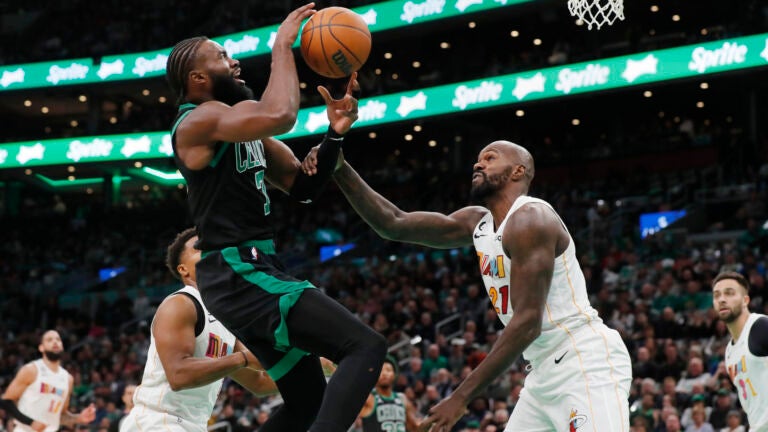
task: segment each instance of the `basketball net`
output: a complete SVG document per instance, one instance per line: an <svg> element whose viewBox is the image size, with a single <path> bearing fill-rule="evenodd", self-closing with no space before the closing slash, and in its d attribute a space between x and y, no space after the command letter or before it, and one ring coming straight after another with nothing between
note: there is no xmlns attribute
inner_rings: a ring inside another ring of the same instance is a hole
<svg viewBox="0 0 768 432"><path fill-rule="evenodd" d="M616 19L624 20L624 16L623 9L624 9L623 0L568 0L568 7L571 15L578 18L587 24L589 30L591 30L593 25L596 25L598 30L604 25L610 25L614 23Z"/></svg>

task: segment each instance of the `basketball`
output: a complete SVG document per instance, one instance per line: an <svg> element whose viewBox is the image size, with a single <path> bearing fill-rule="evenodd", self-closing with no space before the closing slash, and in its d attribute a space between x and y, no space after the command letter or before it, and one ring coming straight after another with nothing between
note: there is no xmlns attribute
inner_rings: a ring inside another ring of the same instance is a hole
<svg viewBox="0 0 768 432"><path fill-rule="evenodd" d="M344 7L329 7L319 11L309 19L302 30L300 43L302 56L309 67L318 74L330 78L339 78L347 76L360 69L369 56L371 48L371 35L366 23L360 15Z"/></svg>

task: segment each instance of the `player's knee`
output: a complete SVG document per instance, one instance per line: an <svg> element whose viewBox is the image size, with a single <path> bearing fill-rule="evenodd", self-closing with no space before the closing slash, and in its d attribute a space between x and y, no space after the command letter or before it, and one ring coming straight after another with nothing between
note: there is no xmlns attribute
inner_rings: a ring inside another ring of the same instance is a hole
<svg viewBox="0 0 768 432"><path fill-rule="evenodd" d="M371 357L375 359L382 364L387 353L387 346L386 339L380 333L373 331L369 337L366 342L366 344L371 355Z"/></svg>

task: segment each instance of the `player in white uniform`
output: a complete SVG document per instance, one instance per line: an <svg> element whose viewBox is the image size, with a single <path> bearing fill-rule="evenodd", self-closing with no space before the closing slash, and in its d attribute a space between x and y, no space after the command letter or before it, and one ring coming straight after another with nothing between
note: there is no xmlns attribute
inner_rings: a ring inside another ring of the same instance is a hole
<svg viewBox="0 0 768 432"><path fill-rule="evenodd" d="M472 179L472 196L484 205L466 207L448 215L430 212L404 212L370 188L348 164L340 165L333 177L356 211L384 238L440 248L456 248L474 243L489 296L506 328L484 361L467 377L451 395L430 410L430 415L420 424L420 430L448 432L464 412L466 404L523 354L533 367L520 398L505 430L530 432L563 431L625 432L629 430L628 395L631 379L631 366L629 354L618 333L604 325L588 301L584 278L575 254L576 248L564 224L548 203L526 196L534 173L533 158L525 148L507 141L495 141L480 151ZM313 150L301 165L308 174L313 172Z"/></svg>
<svg viewBox="0 0 768 432"><path fill-rule="evenodd" d="M200 259L201 252L193 247L198 238L194 229L190 228L179 234L168 249L167 264L171 272L184 283L185 287L168 296L159 306L152 323L150 345L141 385L134 392L134 407L121 423L120 432L165 430L176 431L196 431L205 432L224 378L228 376L253 393L260 396L278 393L276 384L266 373L255 356L205 308L196 285L195 265ZM331 363L322 358L326 372L332 369Z"/></svg>
<svg viewBox="0 0 768 432"><path fill-rule="evenodd" d="M273 381L263 371L257 359L217 320L205 309L195 282L195 264L200 258L200 251L193 248L197 236L192 228L181 233L168 248L168 263L171 270L186 286L166 298L157 309L151 328L151 341L141 384L134 392L134 407L121 423L120 432L161 430L205 432L224 377L229 376L254 393L262 395L276 393L277 389Z"/></svg>
<svg viewBox="0 0 768 432"><path fill-rule="evenodd" d="M768 432L768 316L749 312L748 307L750 301L749 292L749 282L740 273L724 272L715 277L713 281L713 305L719 316L726 324L732 339L726 347L725 365L729 375L736 388L742 408L746 411L750 426L750 432Z"/></svg>
<svg viewBox="0 0 768 432"><path fill-rule="evenodd" d="M9 412L16 422L15 431L40 431L53 432L58 431L61 424L72 426L76 423L85 424L92 422L95 417L95 408L92 404L77 415L69 412L69 404L73 386L73 377L59 364L64 345L59 334L56 330L48 330L43 334L38 349L42 353L42 358L26 364L19 371L4 393L0 407Z"/></svg>

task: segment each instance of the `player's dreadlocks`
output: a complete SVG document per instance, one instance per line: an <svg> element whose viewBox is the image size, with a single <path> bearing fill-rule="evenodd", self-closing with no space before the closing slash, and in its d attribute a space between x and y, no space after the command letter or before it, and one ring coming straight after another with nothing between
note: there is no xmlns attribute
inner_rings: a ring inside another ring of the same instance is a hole
<svg viewBox="0 0 768 432"><path fill-rule="evenodd" d="M197 37L189 38L181 41L174 46L168 58L166 68L166 78L172 90L177 96L177 105L182 105L186 96L186 85L189 72L192 68L193 62L200 44L209 39L203 35Z"/></svg>

